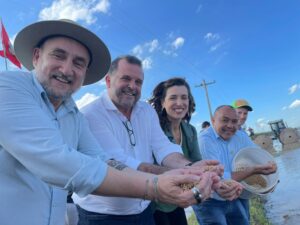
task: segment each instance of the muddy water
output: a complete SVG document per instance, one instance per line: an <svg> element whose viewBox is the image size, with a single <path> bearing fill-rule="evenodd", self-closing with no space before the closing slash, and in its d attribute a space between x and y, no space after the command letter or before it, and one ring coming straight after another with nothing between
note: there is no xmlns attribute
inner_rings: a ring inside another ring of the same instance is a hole
<svg viewBox="0 0 300 225"><path fill-rule="evenodd" d="M279 172L280 182L277 186L274 192L265 197L266 201L265 207L267 211L267 216L273 225L300 225L300 149L290 150L292 151L283 152L278 156L275 159L277 163Z"/></svg>

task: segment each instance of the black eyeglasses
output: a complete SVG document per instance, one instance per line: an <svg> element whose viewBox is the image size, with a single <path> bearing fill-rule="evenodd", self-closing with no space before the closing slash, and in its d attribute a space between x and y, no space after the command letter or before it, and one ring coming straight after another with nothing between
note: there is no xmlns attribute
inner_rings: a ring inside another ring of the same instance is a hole
<svg viewBox="0 0 300 225"><path fill-rule="evenodd" d="M136 144L136 142L132 126L131 122L128 120L127 121L123 122L125 121L122 122L124 125L127 131L129 138L131 146L133 146L133 148Z"/></svg>

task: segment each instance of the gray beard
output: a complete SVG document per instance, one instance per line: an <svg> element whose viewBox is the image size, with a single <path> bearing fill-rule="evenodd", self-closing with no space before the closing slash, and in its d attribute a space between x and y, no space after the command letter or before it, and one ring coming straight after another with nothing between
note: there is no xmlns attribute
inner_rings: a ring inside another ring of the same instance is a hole
<svg viewBox="0 0 300 225"><path fill-rule="evenodd" d="M43 87L49 99L51 99L55 101L59 101L63 102L64 101L72 96L73 92L70 91L65 93L64 95L57 95L54 90L46 85L42 84L41 84Z"/></svg>

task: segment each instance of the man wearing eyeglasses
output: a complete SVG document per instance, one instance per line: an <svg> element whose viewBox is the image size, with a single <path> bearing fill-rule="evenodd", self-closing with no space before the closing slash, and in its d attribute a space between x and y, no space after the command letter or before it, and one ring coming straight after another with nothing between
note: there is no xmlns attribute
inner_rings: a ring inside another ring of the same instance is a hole
<svg viewBox="0 0 300 225"><path fill-rule="evenodd" d="M85 107L81 110L89 121L90 127L96 138L100 144L110 157L122 162L131 168L142 171L156 174L160 174L172 168L181 168L190 163L182 154L181 147L170 142L161 129L157 114L153 108L146 102L139 101L144 78L141 61L135 57L127 55L119 57L113 61L106 77L107 92L103 93L100 97ZM153 225L154 223L150 206L150 201L146 201L142 199L89 196L85 198L79 198L77 195L73 195L73 199L78 206L79 216L79 225L94 224L134 224ZM205 166L212 165L216 167L216 173L211 173L210 182L202 186L203 190L209 188L218 183L218 178L217 173L220 175L223 171L221 166L219 166L217 161L204 161L196 163L203 171ZM158 163L163 166L154 165L153 154Z"/></svg>

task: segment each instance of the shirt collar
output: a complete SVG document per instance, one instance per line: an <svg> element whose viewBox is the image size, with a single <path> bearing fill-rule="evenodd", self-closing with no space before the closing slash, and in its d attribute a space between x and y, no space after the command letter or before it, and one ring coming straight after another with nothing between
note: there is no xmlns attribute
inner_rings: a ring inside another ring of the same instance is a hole
<svg viewBox="0 0 300 225"><path fill-rule="evenodd" d="M116 111L119 112L118 108L115 105L110 98L107 91L105 91L102 93L104 101L103 104L104 102L104 107L108 110ZM132 112L132 114L135 114L139 112L141 108L141 103L139 100L134 106Z"/></svg>
<svg viewBox="0 0 300 225"><path fill-rule="evenodd" d="M213 126L212 126L207 129L211 129L213 134L214 134L217 139L225 141L217 132L214 128Z"/></svg>
<svg viewBox="0 0 300 225"><path fill-rule="evenodd" d="M212 125L209 129L208 127L209 130L211 128L213 132L213 133L217 139L222 141L225 142L229 142L232 138L234 135L230 138L228 140L224 140L217 132L213 127Z"/></svg>
<svg viewBox="0 0 300 225"><path fill-rule="evenodd" d="M164 132L165 134L172 143L176 144L176 142L171 131L168 129L164 130ZM186 130L183 125L185 123L182 121L181 120L180 125L181 133L182 137L187 133Z"/></svg>

